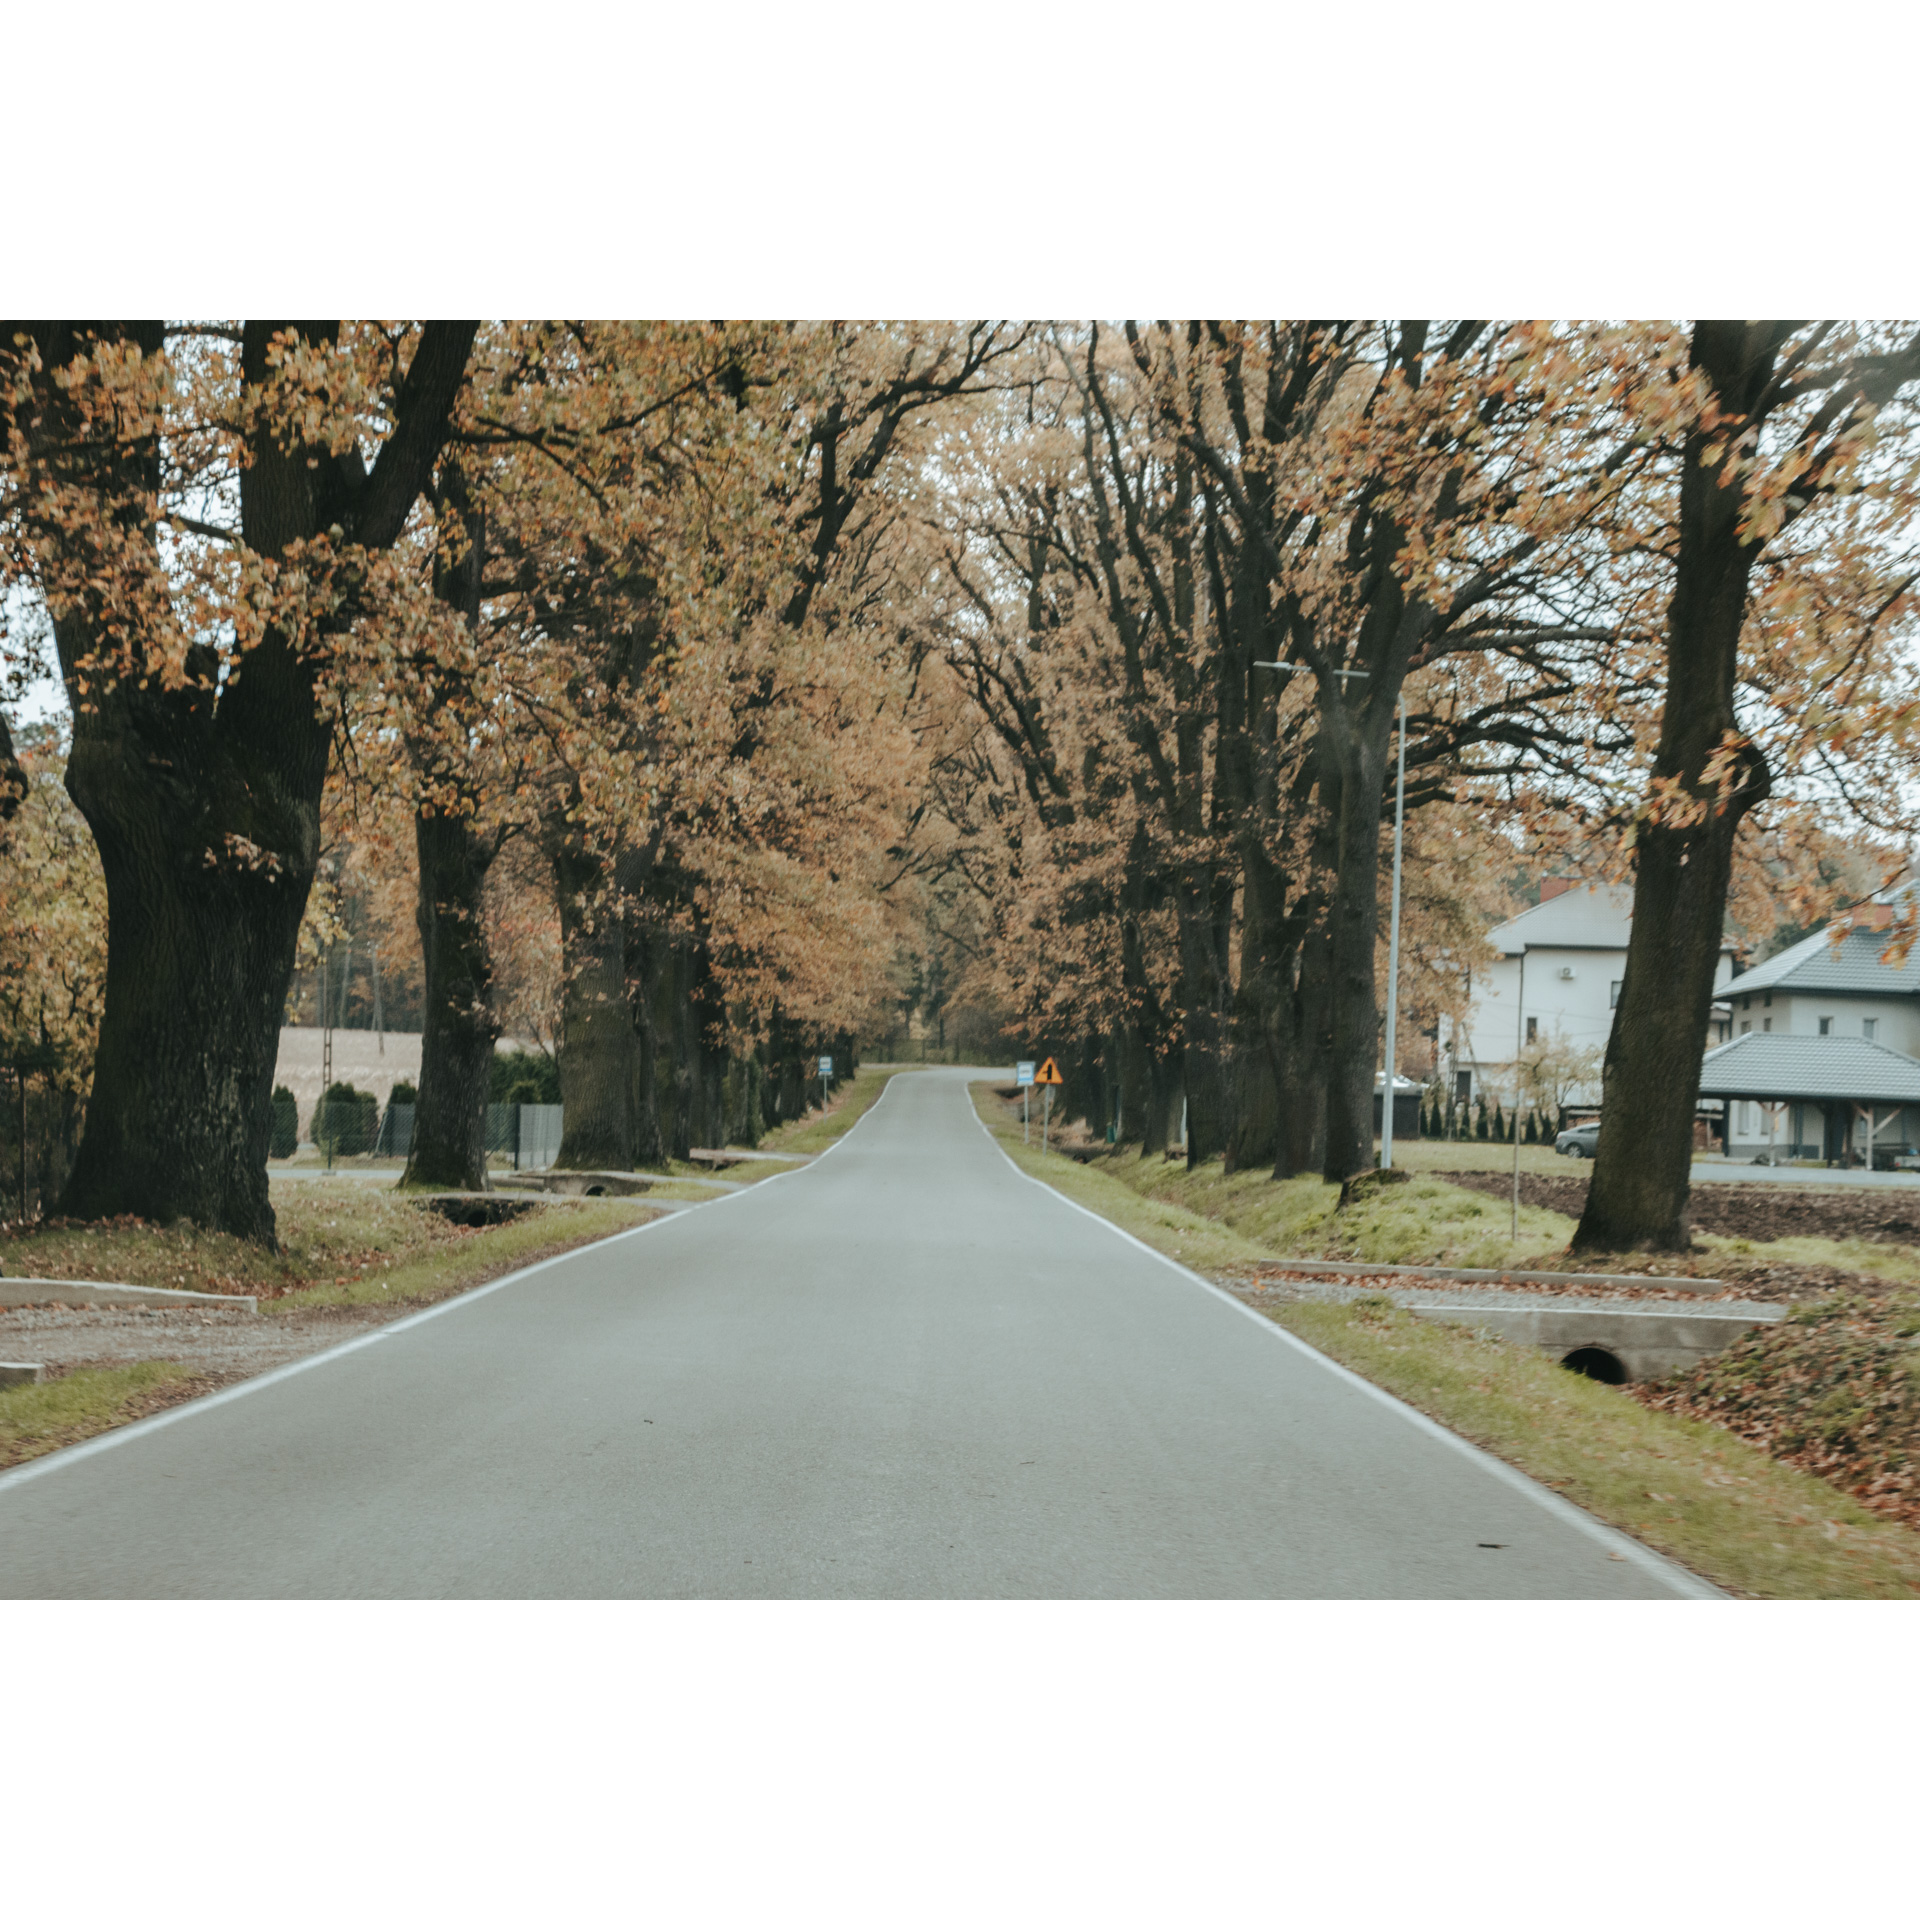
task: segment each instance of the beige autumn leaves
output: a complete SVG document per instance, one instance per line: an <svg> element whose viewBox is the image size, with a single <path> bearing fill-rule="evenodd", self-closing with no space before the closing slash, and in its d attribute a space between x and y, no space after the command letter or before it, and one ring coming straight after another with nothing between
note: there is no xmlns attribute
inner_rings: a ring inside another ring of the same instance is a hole
<svg viewBox="0 0 1920 1920"><path fill-rule="evenodd" d="M719 1062L791 1037L886 1031L903 968L936 966L946 997L1104 1062L1129 1131L1151 1134L1202 1054L1218 1064L1219 1146L1272 1151L1273 1117L1248 1123L1248 1062L1278 1031L1259 979L1311 980L1331 940L1328 1020L1356 1046L1338 984L1380 943L1380 802L1403 692L1412 746L1406 1048L1459 1001L1477 933L1541 864L1623 877L1636 819L1698 801L1652 788L1680 441L1711 410L1678 325L1499 323L923 324L487 323L469 349L432 475L385 546L325 526L270 541L241 478L284 453L287 490L348 459L378 478L423 331L367 321L272 339L264 372L237 323L99 340L48 375L10 355L0 557L10 667L34 668L34 608L85 613L88 643L65 662L71 701L130 682L181 693L180 724L212 726L272 635L292 635L332 734L326 830L382 889L388 942L406 938L416 816L458 819L502 1004L521 994L566 1049L576 927L622 925L628 994L663 951L697 956L698 1051ZM1741 665L1740 722L1774 766L1775 792L1741 831L1731 904L1753 941L1899 860L1913 827L1912 523L1920 439L1904 388L1849 414L1817 374L1895 351L1897 329L1808 327L1790 343L1782 377L1803 382L1754 436L1727 422L1721 466L1763 537ZM49 745L26 755L37 792L9 831L8 977L37 983L0 1011L11 1049L56 1000L80 1077L101 974L98 871L42 903L31 892L40 836L46 872L88 873L75 819L42 796Z"/></svg>

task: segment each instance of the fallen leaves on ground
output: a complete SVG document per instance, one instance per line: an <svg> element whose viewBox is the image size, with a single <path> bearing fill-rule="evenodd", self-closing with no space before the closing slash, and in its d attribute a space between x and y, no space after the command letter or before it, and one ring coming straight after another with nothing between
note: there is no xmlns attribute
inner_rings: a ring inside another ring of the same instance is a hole
<svg viewBox="0 0 1920 1920"><path fill-rule="evenodd" d="M1920 1379L1914 1342L1920 1326L1912 1310L1876 1298L1838 1296L1799 1308L1787 1321L1751 1332L1689 1374L1624 1390L1651 1407L1713 1422L1766 1449L1776 1458L1838 1484L1877 1513L1920 1526Z"/></svg>

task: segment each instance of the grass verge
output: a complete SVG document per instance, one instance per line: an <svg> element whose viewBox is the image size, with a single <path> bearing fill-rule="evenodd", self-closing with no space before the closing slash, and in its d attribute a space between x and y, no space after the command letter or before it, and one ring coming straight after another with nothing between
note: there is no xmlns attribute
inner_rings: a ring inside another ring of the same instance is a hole
<svg viewBox="0 0 1920 1920"><path fill-rule="evenodd" d="M0 1469L11 1467L57 1449L71 1445L194 1396L202 1387L198 1376L177 1365L162 1361L148 1361L117 1369L79 1369L53 1380L0 1390Z"/></svg>
<svg viewBox="0 0 1920 1920"><path fill-rule="evenodd" d="M182 1223L162 1226L132 1218L86 1223L55 1222L0 1240L0 1264L15 1274L258 1296L264 1311L413 1300L465 1287L512 1269L640 1224L653 1216L643 1206L612 1200L543 1202L498 1227L466 1228L448 1221L417 1198L365 1183L302 1181L277 1186L274 1196L281 1246L275 1250Z"/></svg>
<svg viewBox="0 0 1920 1920"><path fill-rule="evenodd" d="M1541 1353L1472 1329L1422 1322L1382 1301L1250 1303L1317 1349L1616 1526L1734 1592L1766 1598L1908 1598L1920 1596L1920 1537L1716 1425L1667 1413L1561 1368Z"/></svg>
<svg viewBox="0 0 1920 1920"><path fill-rule="evenodd" d="M1595 1514L1734 1592L1769 1598L1920 1597L1920 1537L1721 1426L1676 1414L1565 1371L1539 1352L1466 1329L1421 1322L1381 1302L1261 1301L1258 1288L1241 1285L1234 1292L1309 1344ZM977 1087L976 1108L1014 1164L1206 1277L1245 1276L1274 1255L1272 1218L1223 1206L1214 1218L1183 1206L1153 1167L1137 1184L1124 1178L1126 1162L1079 1164L1020 1147L1018 1122L985 1087ZM1215 1168L1212 1180L1191 1178L1183 1191L1217 1201L1223 1183Z"/></svg>
<svg viewBox="0 0 1920 1920"><path fill-rule="evenodd" d="M1122 1224L1139 1233L1135 1218L1153 1219L1155 1208L1185 1221L1204 1220L1239 1250L1231 1257L1245 1262L1284 1257L1391 1263L1478 1266L1541 1265L1564 1254L1569 1228L1562 1215L1522 1206L1518 1241L1510 1235L1510 1207L1425 1173L1384 1189L1361 1205L1337 1211L1339 1192L1315 1175L1278 1183L1258 1169L1227 1176L1217 1160L1189 1170L1185 1163L1125 1154L1089 1163L1087 1167L1020 1145L1019 1109L1007 1106L982 1083L975 1083L974 1104L999 1142L1024 1166L1082 1172L1103 1190L1119 1186L1141 1203ZM1168 1232L1193 1234L1190 1223Z"/></svg>

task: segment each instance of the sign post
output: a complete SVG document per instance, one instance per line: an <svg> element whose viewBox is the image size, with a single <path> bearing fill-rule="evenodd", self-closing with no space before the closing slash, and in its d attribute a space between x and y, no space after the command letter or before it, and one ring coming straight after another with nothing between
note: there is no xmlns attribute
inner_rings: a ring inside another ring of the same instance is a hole
<svg viewBox="0 0 1920 1920"><path fill-rule="evenodd" d="M1048 1136L1051 1107L1054 1089L1063 1084L1063 1079L1054 1060L1050 1056L1035 1076L1035 1083L1044 1087L1043 1118L1043 1158L1048 1150Z"/></svg>
<svg viewBox="0 0 1920 1920"><path fill-rule="evenodd" d="M1030 1145L1030 1095L1035 1075L1035 1062L1029 1060L1016 1062L1016 1085L1023 1093L1023 1147Z"/></svg>
<svg viewBox="0 0 1920 1920"><path fill-rule="evenodd" d="M832 1056L818 1056L818 1073L822 1083L822 1105L824 1110L830 1089L831 1080L833 1076L833 1063Z"/></svg>

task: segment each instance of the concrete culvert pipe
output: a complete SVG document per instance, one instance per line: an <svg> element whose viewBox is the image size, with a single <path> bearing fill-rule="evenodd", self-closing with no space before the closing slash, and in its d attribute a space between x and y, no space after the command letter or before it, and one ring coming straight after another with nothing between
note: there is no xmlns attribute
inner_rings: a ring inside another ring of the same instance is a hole
<svg viewBox="0 0 1920 1920"><path fill-rule="evenodd" d="M1614 1353L1598 1346L1585 1346L1568 1353L1561 1362L1562 1366L1583 1376L1613 1386L1626 1384L1628 1376L1625 1366Z"/></svg>

